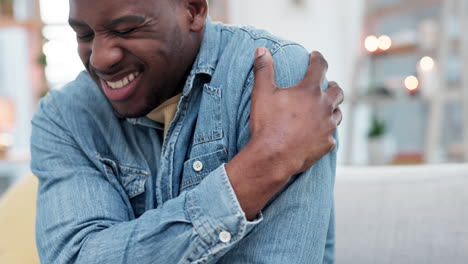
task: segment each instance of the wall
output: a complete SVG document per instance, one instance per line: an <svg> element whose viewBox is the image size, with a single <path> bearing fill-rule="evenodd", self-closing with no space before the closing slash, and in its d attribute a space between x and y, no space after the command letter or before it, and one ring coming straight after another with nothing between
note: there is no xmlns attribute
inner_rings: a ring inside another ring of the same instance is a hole
<svg viewBox="0 0 468 264"><path fill-rule="evenodd" d="M5 96L14 102L16 115L14 129L8 132L15 137L11 151L23 152L29 148L29 137L31 129L30 122L33 110L33 89L31 86L31 75L28 73L30 58L28 43L30 40L27 32L23 27L8 27L0 28L0 96Z"/></svg>
<svg viewBox="0 0 468 264"><path fill-rule="evenodd" d="M229 5L229 21L234 24L243 25L253 25L259 28L263 28L277 35L301 43L308 51L317 50L323 53L329 64L328 79L337 81L346 93L351 86L353 70L356 58L360 55L361 26L364 4L363 0L348 1L344 0L301 0L230 0ZM341 139L339 156L345 153L345 140L344 131L347 125L345 118L340 129ZM364 161L366 156L358 157L365 152L356 153L356 159ZM365 116L360 120L356 120L357 123L369 123ZM346 117L346 106L342 106L345 115ZM341 156L338 160L344 160Z"/></svg>
<svg viewBox="0 0 468 264"><path fill-rule="evenodd" d="M234 0L229 2L230 6L229 21L234 24L245 25L253 25L257 27L266 29L279 36L298 42L311 51L318 50L324 54L330 65L329 78L340 82L345 86L349 86L351 71L354 60L359 51L360 27L362 12L362 0L347 1L343 0L329 0L325 1L311 0L296 1L292 0ZM301 1L302 5L294 4Z"/></svg>

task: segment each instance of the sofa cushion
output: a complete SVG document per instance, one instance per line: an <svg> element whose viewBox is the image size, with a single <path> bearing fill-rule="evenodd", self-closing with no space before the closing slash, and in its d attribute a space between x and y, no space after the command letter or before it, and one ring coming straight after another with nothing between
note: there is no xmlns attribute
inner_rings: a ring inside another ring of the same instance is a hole
<svg viewBox="0 0 468 264"><path fill-rule="evenodd" d="M36 204L36 198L38 181L34 176L30 175L12 187L0 200L0 263L30 264L39 263L39 259L35 244L34 228L35 224Z"/></svg>
<svg viewBox="0 0 468 264"><path fill-rule="evenodd" d="M383 264L390 263L434 264L445 263L467 263L468 257L468 164L464 165L448 165L393 167L343 167L338 169L335 192L336 204L337 263Z"/></svg>

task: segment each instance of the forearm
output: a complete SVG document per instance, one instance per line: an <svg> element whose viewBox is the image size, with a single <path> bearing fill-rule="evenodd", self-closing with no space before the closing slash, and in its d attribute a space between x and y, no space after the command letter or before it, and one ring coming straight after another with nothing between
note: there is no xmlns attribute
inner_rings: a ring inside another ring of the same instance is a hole
<svg viewBox="0 0 468 264"><path fill-rule="evenodd" d="M324 258L324 253L327 254L327 259L333 259L332 244L328 245L327 243L333 243L333 233L326 234L334 226L330 226L331 209L333 204L333 188L335 169L336 152L332 152L319 161L312 168L292 179L284 189L268 203L266 207L262 209L263 222L258 226L232 250L227 253L219 262L224 264L257 263L321 263Z"/></svg>
<svg viewBox="0 0 468 264"><path fill-rule="evenodd" d="M252 141L244 147L226 166L226 171L239 202L248 219L253 219L268 202L287 182L293 173L292 166L284 162L280 155L276 153L267 151L266 147Z"/></svg>
<svg viewBox="0 0 468 264"><path fill-rule="evenodd" d="M134 220L128 219L126 206L120 202L122 198L113 192L112 187L97 175L92 175L70 178L64 175L64 179L53 183L44 178L41 172L35 172L41 177L42 187L39 192L37 218L37 238L39 254L44 263L153 263L157 262L168 263L184 263L201 259L212 260L226 253L249 232L257 222L247 222L235 198L234 193L224 172L225 167L221 166L210 174L196 187L167 202L161 207L148 211L139 218ZM83 181L88 183L77 191L66 194L67 186L74 186ZM232 237L228 240L220 239L220 235L224 230Z"/></svg>
<svg viewBox="0 0 468 264"><path fill-rule="evenodd" d="M95 263L156 263L160 262L169 263L181 263L185 262L189 259L197 259L210 248L203 239L197 232L190 220L184 216L185 213L181 204L185 203L186 196L171 200L164 208L149 211L136 220L114 223L110 225L105 224L102 229L86 235L77 253L77 257L75 263L84 263L88 264ZM47 263L68 263L63 259L51 261L49 259L45 259ZM67 248L64 253L73 251Z"/></svg>

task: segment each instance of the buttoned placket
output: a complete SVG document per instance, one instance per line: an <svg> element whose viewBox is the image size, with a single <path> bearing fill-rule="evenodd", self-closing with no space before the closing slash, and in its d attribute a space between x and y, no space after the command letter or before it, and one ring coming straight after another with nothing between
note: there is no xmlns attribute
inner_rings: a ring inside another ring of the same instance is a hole
<svg viewBox="0 0 468 264"><path fill-rule="evenodd" d="M170 199L174 198L173 195L174 193L173 186L174 168L173 170L174 162L175 147L178 138L183 127L183 123L185 119L190 97L190 93L193 87L196 74L192 73L188 78L177 108L176 114L170 124L163 142L162 150L161 161L157 174L156 187L156 198L159 205Z"/></svg>

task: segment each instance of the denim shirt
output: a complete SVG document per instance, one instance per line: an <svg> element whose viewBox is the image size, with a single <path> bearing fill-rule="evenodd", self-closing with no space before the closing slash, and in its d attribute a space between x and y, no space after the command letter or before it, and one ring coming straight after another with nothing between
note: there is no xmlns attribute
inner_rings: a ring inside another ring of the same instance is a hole
<svg viewBox="0 0 468 264"><path fill-rule="evenodd" d="M129 119L119 117L100 90L86 72L82 72L75 80L60 90L51 91L41 102L32 122L32 170L40 181L37 203L36 237L39 254L43 263L289 263L332 263L334 246L333 214L333 190L336 162L336 152L329 153L306 172L293 178L283 190L269 203L256 220L248 222L238 202L224 167L249 141L250 96L254 81L253 68L255 49L261 46L267 47L274 56L277 86L288 87L302 80L309 62L308 52L300 46L251 27L242 28L212 23L208 18L202 45L182 93L175 116L163 141L160 135L163 126L145 117Z"/></svg>

